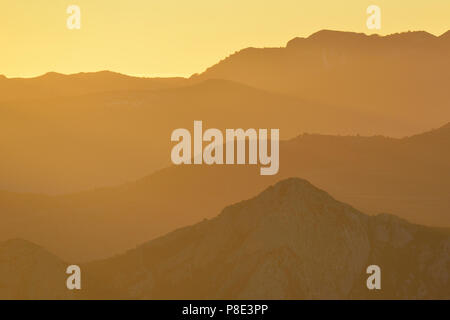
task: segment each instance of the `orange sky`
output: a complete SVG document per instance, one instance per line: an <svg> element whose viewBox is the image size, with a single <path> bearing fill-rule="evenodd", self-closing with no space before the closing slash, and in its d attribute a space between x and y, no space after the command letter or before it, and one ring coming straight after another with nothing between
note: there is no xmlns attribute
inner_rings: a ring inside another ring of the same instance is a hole
<svg viewBox="0 0 450 320"><path fill-rule="evenodd" d="M379 33L384 34L410 30L424 30L438 35L450 29L450 0L347 0L343 1L329 0L192 0L188 1L160 0L43 0L36 1L21 0L0 0L0 46L1 50L0 73L9 77L20 76L35 76L51 71L70 73L86 71L110 70L133 75L158 76L187 76L201 71L237 50L250 46L284 46L287 41L296 36L306 36L323 28L371 33L366 27L366 9L371 3L380 6L382 11L382 27ZM67 16L66 9L71 3L81 7L81 30L68 30L66 26Z"/></svg>

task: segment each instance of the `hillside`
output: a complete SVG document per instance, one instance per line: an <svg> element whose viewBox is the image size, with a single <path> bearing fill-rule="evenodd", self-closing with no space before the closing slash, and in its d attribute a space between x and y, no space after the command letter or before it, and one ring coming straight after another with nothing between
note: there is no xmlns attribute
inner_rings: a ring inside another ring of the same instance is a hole
<svg viewBox="0 0 450 320"><path fill-rule="evenodd" d="M201 73L190 78L139 78L107 71L66 75L51 72L36 78L12 78L0 77L0 143L3 152L2 165L0 169L0 190L54 194L73 192L119 184L138 179L168 165L171 144L169 138L172 131L179 127L191 128L193 120L201 120L208 126L218 128L279 128L283 139L290 139L303 132L333 135L383 135L393 137L404 137L438 127L450 117L450 103L447 86L450 81L449 42L448 32L439 37L423 32L412 32L381 36L324 30L305 38L294 38L284 48L249 48L239 51Z"/></svg>
<svg viewBox="0 0 450 320"><path fill-rule="evenodd" d="M48 298L65 299L73 298L92 299L449 299L450 230L420 226L387 214L368 216L346 204L338 201L305 180L292 178L280 182L268 188L255 197L226 207L218 216L172 232L115 256L81 265L82 273L82 290L71 296L63 287L65 283L63 262L45 250L29 242L17 240L0 243L0 297L9 299L24 298L44 299ZM373 263L381 268L381 290L369 291L366 286L366 268Z"/></svg>
<svg viewBox="0 0 450 320"><path fill-rule="evenodd" d="M14 239L0 243L0 300L28 299L32 300L41 299L69 299L73 298L73 294L66 289L66 276L65 272L67 265L61 260L41 247L33 243L24 240Z"/></svg>
<svg viewBox="0 0 450 320"><path fill-rule="evenodd" d="M441 117L449 119L450 113L448 106L450 102L447 88L450 81L450 44L448 32L439 37L423 32L409 32L383 36L326 30L322 30L306 38L295 38L288 42L285 48L246 48L231 55L198 75L194 75L191 79L228 79L271 91L287 93L307 100L338 107L344 106L362 113L366 112L391 119L393 125L397 120L397 126L392 125L389 132L376 132L392 136L407 135L439 125ZM410 128L400 125L402 122L408 123Z"/></svg>
<svg viewBox="0 0 450 320"><path fill-rule="evenodd" d="M48 97L44 99L0 102L0 143L3 155L0 170L0 190L41 193L65 193L118 184L138 179L170 164L170 150L174 144L170 140L171 131L181 127L192 130L194 120L202 120L206 128L279 128L283 139L292 138L302 131L337 134L345 134L378 132L377 128L388 128L389 123L375 117L360 114L344 108L332 111L326 106L266 91L226 80L206 80L202 82L172 88L153 90L122 90L107 92L99 92L70 97ZM337 123L333 120L341 116L342 120ZM99 77L93 74L92 78Z"/></svg>
<svg viewBox="0 0 450 320"><path fill-rule="evenodd" d="M441 227L450 226L450 206L448 194L450 187L450 134L447 126L423 134L401 139L378 137L304 135L280 144L280 173L274 176L260 176L257 167L245 165L237 166L172 166L138 180L120 186L58 196L49 196L0 192L0 214L3 222L0 226L1 239L23 238L40 243L68 261L76 261L104 257L124 250L181 226L191 224L216 215L224 206L250 197L262 191L270 185L288 177L304 177L319 187L329 191L334 196L369 214L384 212L392 213L416 223Z"/></svg>

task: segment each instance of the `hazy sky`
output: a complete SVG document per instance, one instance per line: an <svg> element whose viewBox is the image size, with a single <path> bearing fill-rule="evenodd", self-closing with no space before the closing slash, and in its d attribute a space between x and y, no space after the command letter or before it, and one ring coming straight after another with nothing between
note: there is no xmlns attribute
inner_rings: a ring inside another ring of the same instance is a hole
<svg viewBox="0 0 450 320"><path fill-rule="evenodd" d="M386 34L410 30L425 30L438 36L450 28L450 0L291 0L90 0L0 0L0 73L9 77L18 76L35 76L51 71L70 73L86 71L110 70L135 75L158 76L187 76L203 70L234 52L245 47L284 46L289 39L298 36L307 36L321 29L330 29L371 33L366 26L366 8L373 3L382 9L382 27L379 33ZM67 15L66 10L71 3L81 7L81 30L68 30L66 26Z"/></svg>

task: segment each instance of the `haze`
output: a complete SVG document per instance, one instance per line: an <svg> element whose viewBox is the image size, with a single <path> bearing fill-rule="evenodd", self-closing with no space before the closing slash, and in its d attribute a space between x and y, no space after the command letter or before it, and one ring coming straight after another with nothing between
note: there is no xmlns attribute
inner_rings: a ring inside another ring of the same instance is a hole
<svg viewBox="0 0 450 320"><path fill-rule="evenodd" d="M298 36L307 36L321 29L329 29L370 33L366 26L366 8L371 4L377 4L382 9L382 28L376 32L382 35L411 30L425 30L438 36L447 31L450 8L450 1L438 0L424 1L420 0L374 1L357 0L337 1L329 0L307 1L298 0L268 1L248 0L244 1L230 0L153 1L145 0L121 1L116 0L104 1L76 0L52 1L2 0L0 4L0 45L2 52L0 63L0 73L10 77L32 77L51 71L66 73L76 73L82 71L110 70L131 75L152 76L187 76L204 71L208 67L236 51L246 47L284 46L287 41ZM81 30L67 30L66 25L66 7L75 3L81 7L82 23Z"/></svg>

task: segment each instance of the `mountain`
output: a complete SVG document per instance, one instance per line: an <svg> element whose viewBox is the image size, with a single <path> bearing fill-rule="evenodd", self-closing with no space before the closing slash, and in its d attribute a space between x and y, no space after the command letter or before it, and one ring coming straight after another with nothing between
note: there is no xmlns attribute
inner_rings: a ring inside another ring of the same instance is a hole
<svg viewBox="0 0 450 320"><path fill-rule="evenodd" d="M0 190L41 193L67 193L111 185L116 185L142 177L168 165L171 144L169 139L172 131L179 127L191 128L193 120L202 120L208 126L216 128L279 128L283 139L290 139L302 132L336 135L358 134L403 137L434 128L442 124L442 119L450 119L449 98L446 87L450 80L449 43L447 33L437 37L424 32L412 32L382 36L323 30L305 38L294 38L283 48L249 48L239 51L200 74L189 78L145 78L133 77L107 71L66 75L51 72L39 77L25 79L0 77L0 143L3 152L2 165L0 169Z"/></svg>
<svg viewBox="0 0 450 320"><path fill-rule="evenodd" d="M98 92L125 91L130 91L160 89L168 88L182 85L188 80L183 78L150 78L134 77L108 71L99 71L101 72L80 73L68 75L61 74L54 72L50 72L38 77L30 78L8 78L4 76L0 76L0 90L2 94L0 97L0 102L8 102L22 100L33 102L34 100L54 98L69 97L90 94Z"/></svg>
<svg viewBox="0 0 450 320"><path fill-rule="evenodd" d="M335 200L331 196L302 179L288 179L270 187L254 198L226 207L219 216L168 234L115 257L85 265L86 296L92 298L149 299L352 299L371 298L396 299L449 299L450 231L414 225L390 215L367 216L348 205ZM366 268L374 263L381 268L381 291L370 292L366 287Z"/></svg>
<svg viewBox="0 0 450 320"><path fill-rule="evenodd" d="M1 240L12 238L24 238L41 244L67 261L84 261L111 255L168 232L182 225L188 225L214 216L225 206L248 198L262 191L270 185L288 177L304 177L319 187L329 191L332 195L371 215L385 212L392 213L416 223L441 227L450 227L450 204L448 194L450 187L450 124L432 131L401 139L381 137L305 135L280 143L280 172L273 176L260 176L258 167L249 165L229 166L211 166L205 165L168 167L145 177L119 186L57 196L0 192Z"/></svg>
<svg viewBox="0 0 450 320"><path fill-rule="evenodd" d="M174 144L170 140L171 132L179 127L192 130L194 120L202 120L206 128L279 128L283 139L295 137L301 131L337 134L371 133L378 132L377 128L390 128L390 123L384 119L368 115L362 115L343 108L332 111L326 106L224 80L207 80L173 88L145 90L129 90L125 87L119 91L98 92L68 97L49 97L32 101L18 100L0 103L0 126L2 130L0 141L2 148L2 165L0 169L0 190L59 194L118 184L138 179L170 164L170 151ZM93 74L87 78L95 79L101 75ZM81 82L90 88L90 80ZM63 84L71 80L60 80ZM100 77L96 82L103 83ZM334 121L342 116L340 122ZM72 76L60 76L64 79Z"/></svg>
<svg viewBox="0 0 450 320"><path fill-rule="evenodd" d="M318 135L303 135L286 143L284 154L285 159L284 168L289 176L303 176L343 200L368 213L390 212L417 223L438 226L450 226L448 189L450 191L450 150L450 125L448 124L435 130L400 139L395 139L378 136L370 137L342 137Z"/></svg>
<svg viewBox="0 0 450 320"><path fill-rule="evenodd" d="M75 293L65 289L64 262L38 246L24 240L11 240L0 244L0 297L10 299L210 299L449 299L450 229L432 228L413 224L394 216L386 214L368 216L299 178L289 178L269 187L255 197L226 207L218 216L174 231L116 256L81 264L82 290ZM365 271L369 265L378 265L381 271L381 290L369 291L366 286L368 275Z"/></svg>
<svg viewBox="0 0 450 320"><path fill-rule="evenodd" d="M329 105L331 110L335 106L344 106L351 109L391 118L393 122L398 121L409 123L410 129L399 125L393 126L389 132L378 132L392 136L402 136L412 134L411 126L417 132L439 125L441 117L449 119L450 113L448 106L450 102L447 87L450 80L450 38L445 34L439 37L423 32L408 32L383 36L326 30L322 30L306 38L295 38L288 42L285 48L247 48L236 52L200 74L191 77L197 80L216 78L232 80L268 90L298 96L305 100Z"/></svg>
<svg viewBox="0 0 450 320"><path fill-rule="evenodd" d="M18 239L0 242L0 300L28 299L32 300L41 299L70 299L75 297L66 288L66 266L60 259L39 246L27 241Z"/></svg>

